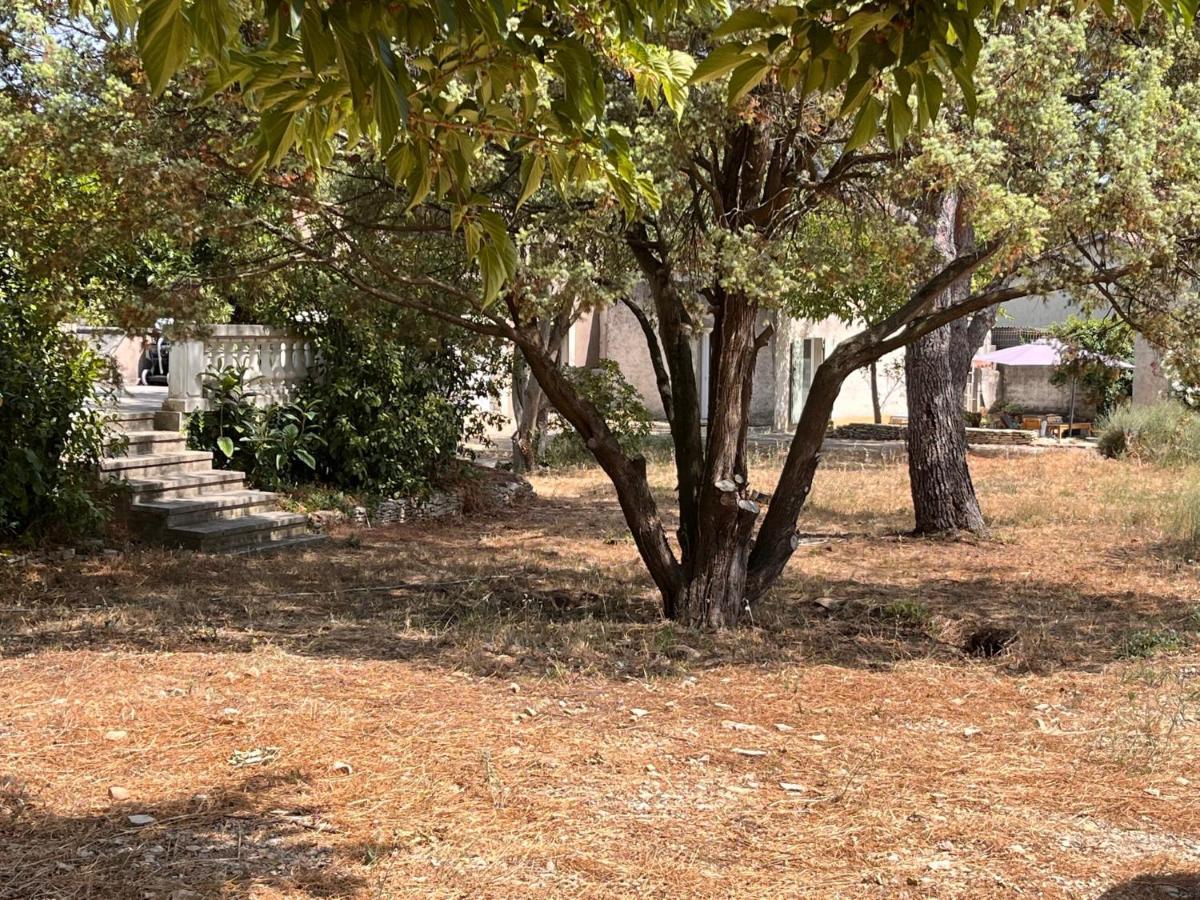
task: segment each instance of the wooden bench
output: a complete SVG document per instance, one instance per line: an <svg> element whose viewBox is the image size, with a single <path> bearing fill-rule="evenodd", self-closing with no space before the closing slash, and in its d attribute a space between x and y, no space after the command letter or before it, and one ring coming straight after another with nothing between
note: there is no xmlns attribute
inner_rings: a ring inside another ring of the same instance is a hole
<svg viewBox="0 0 1200 900"><path fill-rule="evenodd" d="M1064 421L1062 416L1056 415L1048 415L1046 416L1023 416L1021 422L1022 429L1037 431L1039 435L1054 436L1059 440L1074 431L1078 431L1082 437L1089 437L1092 433L1092 422L1079 422L1069 423Z"/></svg>

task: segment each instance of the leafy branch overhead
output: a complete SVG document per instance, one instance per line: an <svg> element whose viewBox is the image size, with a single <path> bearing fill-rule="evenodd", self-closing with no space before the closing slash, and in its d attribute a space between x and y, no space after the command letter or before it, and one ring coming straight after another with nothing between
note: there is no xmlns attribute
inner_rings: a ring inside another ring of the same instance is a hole
<svg viewBox="0 0 1200 900"><path fill-rule="evenodd" d="M788 91L843 91L842 115L855 117L847 149L863 145L883 127L893 147L937 117L948 82L957 82L969 113L974 107L973 75L986 18L1027 6L1027 0L960 0L918 4L891 2L745 5L731 11L719 0L480 0L341 3L319 0L264 3L261 21L243 21L243 4L230 0L107 0L117 27L134 32L151 87L159 93L195 55L207 62L209 95L236 86L259 116L257 168L273 167L294 147L317 169L329 164L336 152L366 142L385 160L391 178L405 189L412 207L432 198L450 206L453 223L464 230L470 254L480 263L485 299L490 302L514 273L516 251L508 231L481 216L487 201L478 187L485 147L521 155L522 198L530 196L547 176L560 192L591 183L605 184L628 218L659 204L653 182L634 166L623 132L606 120L606 75L631 81L641 102L665 103L679 116L691 85L728 77L728 99L736 103L769 78ZM665 43L670 27L686 22L712 25L696 56ZM1193 22L1198 0L1157 0L1172 20ZM1120 0L1120 6L1137 22L1147 12L1147 0ZM1114 0L1094 0L1108 15L1118 14Z"/></svg>

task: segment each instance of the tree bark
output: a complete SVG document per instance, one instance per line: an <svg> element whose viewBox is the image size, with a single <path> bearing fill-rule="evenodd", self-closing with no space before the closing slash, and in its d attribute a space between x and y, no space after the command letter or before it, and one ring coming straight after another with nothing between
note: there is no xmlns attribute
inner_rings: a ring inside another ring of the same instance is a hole
<svg viewBox="0 0 1200 900"><path fill-rule="evenodd" d="M869 365L869 375L873 413L873 420L875 424L882 424L882 414L878 382L878 366L877 361L872 361Z"/></svg>
<svg viewBox="0 0 1200 900"><path fill-rule="evenodd" d="M961 532L983 533L985 525L969 470L963 399L973 351L967 352L969 322L960 318L907 345L905 367L908 416L907 445L911 491L918 535ZM963 206L956 193L937 196L931 204L931 231L935 246L946 261L954 259L972 241ZM946 309L970 294L969 276L951 283L935 301L935 308Z"/></svg>
<svg viewBox="0 0 1200 900"><path fill-rule="evenodd" d="M523 355L518 353L514 355L513 368L512 395L514 409L515 429L511 438L513 471L518 474L524 474L536 468L548 411L544 392L537 379L533 376ZM569 312L538 323L538 345L543 352L560 362L562 342L568 333L574 317Z"/></svg>
<svg viewBox="0 0 1200 900"><path fill-rule="evenodd" d="M758 344L756 333L757 306L744 296L719 291L718 326L712 334L715 382L710 391L712 398L705 445L704 476L700 486L695 546L686 563L682 616L691 625L715 629L735 625L746 610L746 585L751 535L760 507L746 496L748 484L744 453Z"/></svg>

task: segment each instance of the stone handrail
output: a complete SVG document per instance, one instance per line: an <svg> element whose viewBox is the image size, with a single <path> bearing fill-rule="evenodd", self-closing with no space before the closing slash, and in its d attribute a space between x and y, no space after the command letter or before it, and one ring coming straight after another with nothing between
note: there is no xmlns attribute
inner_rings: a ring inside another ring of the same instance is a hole
<svg viewBox="0 0 1200 900"><path fill-rule="evenodd" d="M168 394L163 409L187 413L205 408L204 377L206 373L230 366L246 368L247 388L254 392L257 405L269 405L288 401L307 377L316 360L316 353L311 341L285 330L259 325L211 325L201 332L174 339L170 351L168 377Z"/></svg>

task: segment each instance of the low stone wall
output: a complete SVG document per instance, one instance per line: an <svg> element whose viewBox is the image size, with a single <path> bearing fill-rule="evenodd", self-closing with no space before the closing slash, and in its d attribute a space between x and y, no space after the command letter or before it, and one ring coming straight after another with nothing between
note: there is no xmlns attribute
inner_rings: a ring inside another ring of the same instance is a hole
<svg viewBox="0 0 1200 900"><path fill-rule="evenodd" d="M354 524L362 526L384 526L413 521L437 519L459 516L463 511L463 502L460 496L442 491L435 491L425 497L417 498L403 497L386 499L369 508L362 506L357 506L352 509L348 518Z"/></svg>
<svg viewBox="0 0 1200 900"><path fill-rule="evenodd" d="M476 467L471 478L465 478L449 489L438 489L423 497L401 497L384 499L370 506L356 506L347 513L336 511L317 511L309 515L310 525L319 530L347 521L358 526L371 527L458 517L478 510L514 507L534 497L533 488L527 480L510 472Z"/></svg>
<svg viewBox="0 0 1200 900"><path fill-rule="evenodd" d="M907 427L899 425L864 423L854 423L837 427L832 433L832 437L845 440L868 441L903 441L906 437ZM975 428L966 428L968 444L1013 445L1032 445L1035 435L1033 431Z"/></svg>
<svg viewBox="0 0 1200 900"><path fill-rule="evenodd" d="M1029 430L1001 429L966 428L968 444L981 444L1015 446L1032 446L1037 433Z"/></svg>
<svg viewBox="0 0 1200 900"><path fill-rule="evenodd" d="M905 426L899 425L864 423L853 423L840 426L834 429L831 436L838 439L865 441L900 441L905 439L907 430Z"/></svg>

